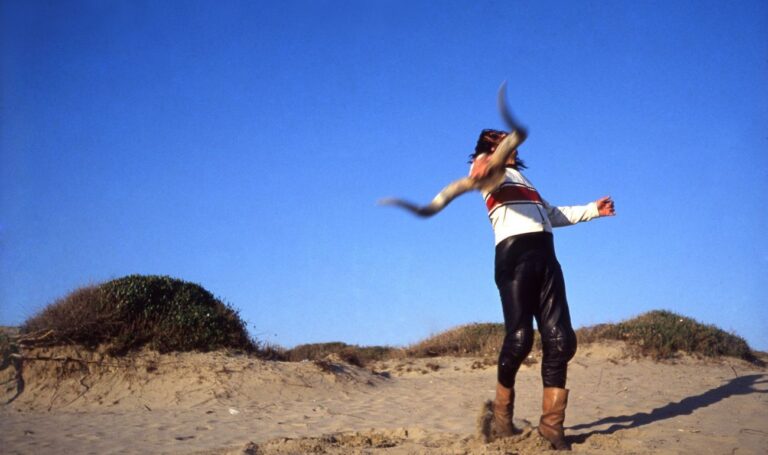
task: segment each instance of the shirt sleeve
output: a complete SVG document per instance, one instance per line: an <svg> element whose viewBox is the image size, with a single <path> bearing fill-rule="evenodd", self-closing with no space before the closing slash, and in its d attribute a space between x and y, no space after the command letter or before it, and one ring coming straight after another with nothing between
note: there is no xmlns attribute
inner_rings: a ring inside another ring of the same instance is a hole
<svg viewBox="0 0 768 455"><path fill-rule="evenodd" d="M595 201L586 205L576 206L551 206L547 201L543 201L550 222L553 227L558 227L569 226L577 223L591 220L600 216Z"/></svg>

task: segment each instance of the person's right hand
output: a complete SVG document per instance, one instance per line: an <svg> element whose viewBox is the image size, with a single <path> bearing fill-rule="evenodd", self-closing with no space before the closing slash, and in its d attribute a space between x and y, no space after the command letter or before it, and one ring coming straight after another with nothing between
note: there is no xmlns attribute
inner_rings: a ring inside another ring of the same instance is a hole
<svg viewBox="0 0 768 455"><path fill-rule="evenodd" d="M599 214L601 216L615 216L615 209L614 202L610 196L607 196L595 201L597 205Z"/></svg>

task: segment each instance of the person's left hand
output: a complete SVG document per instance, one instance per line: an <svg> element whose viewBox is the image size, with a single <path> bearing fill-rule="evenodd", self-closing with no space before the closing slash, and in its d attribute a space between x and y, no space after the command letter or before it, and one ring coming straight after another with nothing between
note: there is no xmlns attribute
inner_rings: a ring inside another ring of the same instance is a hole
<svg viewBox="0 0 768 455"><path fill-rule="evenodd" d="M610 196L606 196L596 201L597 206L598 210L600 216L615 216L615 211L614 202Z"/></svg>
<svg viewBox="0 0 768 455"><path fill-rule="evenodd" d="M489 154L480 154L474 161L470 171L470 177L476 180L480 180L484 178L488 175L489 171L489 166L491 155Z"/></svg>

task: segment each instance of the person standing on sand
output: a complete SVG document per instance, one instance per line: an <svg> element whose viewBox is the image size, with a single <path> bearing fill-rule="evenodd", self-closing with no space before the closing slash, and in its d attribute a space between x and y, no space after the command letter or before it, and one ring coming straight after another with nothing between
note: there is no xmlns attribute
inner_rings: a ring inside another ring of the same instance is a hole
<svg viewBox="0 0 768 455"><path fill-rule="evenodd" d="M506 164L505 179L495 191L482 191L495 237L495 281L500 293L505 325L505 336L499 357L495 400L487 404L492 409L492 418L487 426L489 440L512 435L517 432L513 425L514 387L516 374L521 364L531 351L533 343L533 319L535 319L542 339L543 355L541 370L543 385L542 413L538 428L539 433L558 450L570 450L565 440L563 426L568 396L566 387L567 365L576 352L576 336L571 324L562 271L555 255L552 228L570 225L600 217L615 215L614 202L609 196L583 206L556 207L548 204L520 171L526 167L514 150ZM471 161L470 176L477 179L487 176L490 156L509 133L487 129L481 132Z"/></svg>

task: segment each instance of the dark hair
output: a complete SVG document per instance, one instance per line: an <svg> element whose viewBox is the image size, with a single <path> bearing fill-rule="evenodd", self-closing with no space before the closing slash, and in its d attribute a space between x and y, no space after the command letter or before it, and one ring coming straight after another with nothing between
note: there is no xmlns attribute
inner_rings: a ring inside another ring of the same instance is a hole
<svg viewBox="0 0 768 455"><path fill-rule="evenodd" d="M480 134L473 154L469 155L470 159L470 164L478 155L485 153L493 153L496 149L496 148L509 133L504 131L491 129L483 129ZM527 167L523 161L517 158L514 166L510 166L516 169L527 169Z"/></svg>

